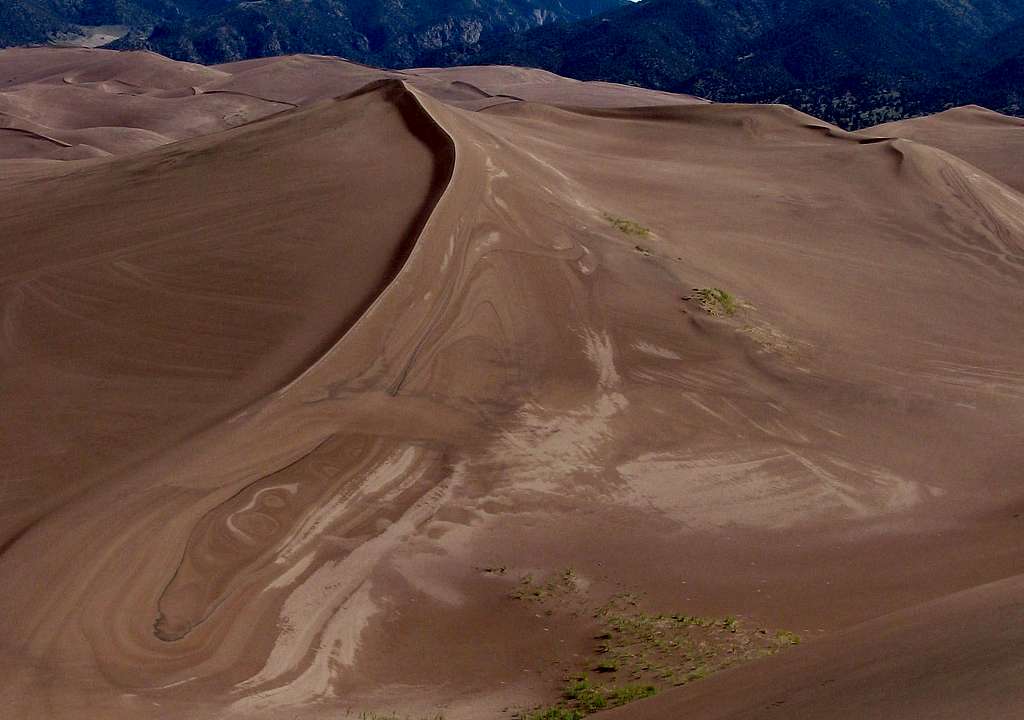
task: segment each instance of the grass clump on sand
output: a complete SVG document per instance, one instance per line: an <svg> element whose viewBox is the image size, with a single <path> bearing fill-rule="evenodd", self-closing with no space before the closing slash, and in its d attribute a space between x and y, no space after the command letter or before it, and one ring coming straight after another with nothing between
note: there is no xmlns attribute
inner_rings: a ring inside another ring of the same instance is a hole
<svg viewBox="0 0 1024 720"><path fill-rule="evenodd" d="M785 647L799 643L799 637L791 632L782 630L770 635L767 629L747 627L739 618L729 615L719 618L679 614L667 615L645 613L639 610L637 600L629 594L615 597L597 612L596 617L602 621L605 631L595 636L596 670L634 683L649 684L654 687L686 684L738 663L777 653Z"/></svg>
<svg viewBox="0 0 1024 720"><path fill-rule="evenodd" d="M642 237L648 237L651 233L650 229L634 221L607 213L604 213L604 218L618 230L624 234Z"/></svg>
<svg viewBox="0 0 1024 720"><path fill-rule="evenodd" d="M524 720L582 720L584 714L577 710L560 706L552 706L545 709L536 711L526 716L519 716Z"/></svg>
<svg viewBox="0 0 1024 720"><path fill-rule="evenodd" d="M801 642L799 635L789 631L781 630L776 633L775 638L780 647L788 645L797 645Z"/></svg>
<svg viewBox="0 0 1024 720"><path fill-rule="evenodd" d="M577 577L575 572L572 568L568 568L557 575L550 577L545 582L536 582L531 575L527 575L522 578L515 590L510 593L510 597L519 600L529 600L541 602L557 596L575 592L577 588Z"/></svg>
<svg viewBox="0 0 1024 720"><path fill-rule="evenodd" d="M765 628L749 627L737 616L712 617L682 614L663 615L643 612L636 597L627 593L615 596L593 613L600 624L602 631L595 635L594 655L587 666L591 672L599 674L600 681L594 681L584 674L570 676L559 701L554 705L521 713L519 720L577 720L606 708L616 707L654 695L661 689L697 681L723 669L757 658L774 654L800 641L798 636L786 630L771 632ZM524 597L545 602L555 594L546 585L538 586L529 581L523 588L539 588L539 595L531 589L525 592ZM560 580L564 575L551 582L553 588L562 587Z"/></svg>
<svg viewBox="0 0 1024 720"><path fill-rule="evenodd" d="M346 717L353 718L356 720L415 720L408 716L400 716L394 713L383 714L374 712L361 712L357 715L352 715L351 711L346 713ZM418 720L444 720L444 716L440 714L415 719Z"/></svg>
<svg viewBox="0 0 1024 720"><path fill-rule="evenodd" d="M656 694L657 690L653 685L627 685L619 687L612 687L591 682L587 676L582 675L570 680L563 693L563 697L559 704L520 715L521 720L577 720L603 709L615 707Z"/></svg>
<svg viewBox="0 0 1024 720"><path fill-rule="evenodd" d="M699 307L709 314L717 316L726 315L732 316L742 305L732 294L719 288L696 288L694 297Z"/></svg>
<svg viewBox="0 0 1024 720"><path fill-rule="evenodd" d="M609 701L612 706L623 705L638 700L653 696L657 693L657 688L652 685L628 685L621 687L612 689L609 693L608 697Z"/></svg>

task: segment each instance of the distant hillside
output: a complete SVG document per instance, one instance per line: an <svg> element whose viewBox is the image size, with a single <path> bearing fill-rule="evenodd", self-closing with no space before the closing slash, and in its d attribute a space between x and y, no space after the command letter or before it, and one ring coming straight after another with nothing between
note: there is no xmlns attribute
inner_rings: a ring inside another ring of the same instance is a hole
<svg viewBox="0 0 1024 720"><path fill-rule="evenodd" d="M1021 21L1024 16L1024 0L982 0L953 4L938 0L854 0L840 5L813 0L739 0L717 3L695 0L647 0L578 23L538 28L518 35L493 38L479 52L456 59L462 63L498 63L535 66L580 79L599 79L696 94L718 101L785 102L812 114L853 127L868 125L983 97L1007 112L1020 104Z"/></svg>
<svg viewBox="0 0 1024 720"><path fill-rule="evenodd" d="M669 88L698 72L734 57L738 48L779 24L789 11L787 3L770 0L737 0L726 3L701 2L694 0L648 0L637 4L626 6L578 23L541 27L516 36L491 37L479 53L458 59L462 63L534 66L581 79L600 79L658 88Z"/></svg>
<svg viewBox="0 0 1024 720"><path fill-rule="evenodd" d="M124 25L133 30L111 46L121 49L150 49L175 59L212 63L290 53L310 53L338 55L366 63L394 67L418 64L426 54L450 49L456 58L478 50L481 38L491 34L508 34L559 21L575 21L625 4L627 0L269 0L257 2L189 0L0 0L0 46L45 43L57 33L73 32L77 26Z"/></svg>
<svg viewBox="0 0 1024 720"><path fill-rule="evenodd" d="M68 29L72 24L62 19L52 8L41 3L27 2L23 0L4 0L0 5L0 45L9 46L37 42L53 33Z"/></svg>
<svg viewBox="0 0 1024 720"><path fill-rule="evenodd" d="M293 53L336 55L375 66L394 67L499 64L535 67L582 80L602 80L697 95L718 101L783 103L851 129L967 104L978 104L1009 114L1024 113L1024 0L850 0L842 4L813 0L585 0L225 0L0 0L0 45L42 43L60 33L74 33L77 26L122 25L132 30L108 47L152 50L174 59L211 64Z"/></svg>
<svg viewBox="0 0 1024 720"><path fill-rule="evenodd" d="M55 33L71 32L80 26L123 25L139 28L148 28L159 22L173 21L203 13L210 3L205 0L0 0L0 47L17 45L46 43Z"/></svg>
<svg viewBox="0 0 1024 720"><path fill-rule="evenodd" d="M1024 20L1021 20L976 48L974 57L989 61L985 70L961 84L957 97L968 98L967 102L997 109L1008 114L1024 115Z"/></svg>

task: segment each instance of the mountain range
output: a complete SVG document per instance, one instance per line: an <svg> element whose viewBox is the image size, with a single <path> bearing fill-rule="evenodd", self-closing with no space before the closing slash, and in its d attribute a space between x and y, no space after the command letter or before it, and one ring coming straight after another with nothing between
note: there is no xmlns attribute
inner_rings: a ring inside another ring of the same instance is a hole
<svg viewBox="0 0 1024 720"><path fill-rule="evenodd" d="M535 67L582 80L601 80L702 96L712 100L785 104L846 127L856 128L967 104L980 104L1010 115L1024 112L1024 0L852 0L841 5L814 0L535 0L266 0L258 2L191 0L1 0L0 5L0 45L38 43L83 26L120 24L125 32L108 47L152 50L174 59L210 64L291 53L327 54L381 67L407 67L495 64Z"/></svg>
<svg viewBox="0 0 1024 720"><path fill-rule="evenodd" d="M76 28L120 24L127 33L111 46L120 49L150 49L175 59L206 63L224 62L296 52L335 55L380 66L398 67L416 64L428 53L451 47L462 56L478 49L481 35L516 32L552 22L577 20L624 4L626 0L352 0L243 1L213 2L206 0L89 0L79 4L71 0L3 0L0 4L0 46L46 42L56 34L74 32Z"/></svg>
<svg viewBox="0 0 1024 720"><path fill-rule="evenodd" d="M539 28L495 39L471 55L435 59L474 64L526 64L581 79L597 79L698 95L717 101L780 102L845 126L860 127L968 103L982 104L1011 115L1021 113L1024 82L1024 3L1020 0L985 0L951 3L940 0L855 0L839 5L818 0L735 0L724 2L701 0L648 0L582 21Z"/></svg>

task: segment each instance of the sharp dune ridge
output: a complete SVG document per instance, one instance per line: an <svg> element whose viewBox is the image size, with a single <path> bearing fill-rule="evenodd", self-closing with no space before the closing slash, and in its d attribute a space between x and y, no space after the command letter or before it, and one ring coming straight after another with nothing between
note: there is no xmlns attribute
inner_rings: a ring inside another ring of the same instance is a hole
<svg viewBox="0 0 1024 720"><path fill-rule="evenodd" d="M0 708L18 718L334 718L371 712L454 719L511 717L566 702L565 681L583 672L609 687L655 683L658 696L603 713L632 718L1010 717L1021 711L1024 503L1024 199L1015 162L1020 123L975 107L850 133L783 106L727 105L509 67L385 71L320 56L275 57L203 69L145 53L42 48L0 51L0 340L0 458L0 618ZM595 672L619 637L601 624L616 602L657 628L666 616L728 618L692 668L657 644ZM752 660L762 628L785 629L801 643Z"/></svg>

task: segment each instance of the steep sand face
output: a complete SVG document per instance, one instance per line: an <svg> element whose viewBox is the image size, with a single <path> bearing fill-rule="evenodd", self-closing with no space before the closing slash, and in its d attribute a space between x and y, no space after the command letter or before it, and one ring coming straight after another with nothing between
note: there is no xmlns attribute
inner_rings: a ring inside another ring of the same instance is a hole
<svg viewBox="0 0 1024 720"><path fill-rule="evenodd" d="M620 717L814 717L951 716L949 707L993 717L1020 709L1020 641L999 626L1021 603L1020 558L1024 323L1024 199L998 172L924 143L847 133L786 107L663 103L664 93L616 108L567 82L558 106L494 98L504 86L560 81L510 69L387 73L324 58L297 57L223 65L207 87L305 105L242 127L119 158L11 163L2 224L3 402L14 422L4 424L4 533L0 701L19 717L172 718L326 718L366 710L480 719L557 701L566 675L593 668L598 607L625 591L647 612L740 617L744 625L794 629L806 639L800 647L625 709ZM731 314L694 288L724 288L737 298ZM954 691L934 692L938 667L961 678ZM323 99L383 79L349 98ZM167 94L171 104L203 96Z"/></svg>
<svg viewBox="0 0 1024 720"><path fill-rule="evenodd" d="M408 99L384 88L341 102L331 101L295 115L109 164L21 183L15 180L6 187L2 290L5 322L2 450L10 482L4 506L4 540L109 471L245 405L292 379L351 325L397 269L433 201L450 159L436 157L437 132L424 129ZM348 139L371 129L388 147L369 157ZM396 192L396 203L376 203L383 191ZM289 196L289 212L281 214L275 199ZM329 153L331 162L314 162Z"/></svg>

